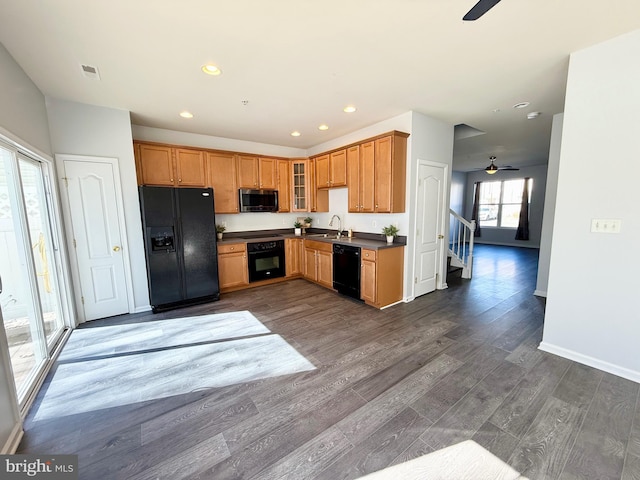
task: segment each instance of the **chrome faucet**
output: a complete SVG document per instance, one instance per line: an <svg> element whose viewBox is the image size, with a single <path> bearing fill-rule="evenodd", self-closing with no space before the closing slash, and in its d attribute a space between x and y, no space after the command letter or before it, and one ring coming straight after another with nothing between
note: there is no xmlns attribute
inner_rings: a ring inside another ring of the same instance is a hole
<svg viewBox="0 0 640 480"><path fill-rule="evenodd" d="M329 226L333 226L333 222L337 217L338 223L338 229L336 237L339 238L341 237L342 228L341 225L341 220L339 216L337 215L333 215L329 223Z"/></svg>

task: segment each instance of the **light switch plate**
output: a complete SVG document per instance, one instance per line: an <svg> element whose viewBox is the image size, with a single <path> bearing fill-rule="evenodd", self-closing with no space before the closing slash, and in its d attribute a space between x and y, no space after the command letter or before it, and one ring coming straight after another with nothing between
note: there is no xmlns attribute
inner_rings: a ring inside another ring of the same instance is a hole
<svg viewBox="0 0 640 480"><path fill-rule="evenodd" d="M591 224L591 233L603 233L616 234L620 233L621 227L621 219L592 219Z"/></svg>

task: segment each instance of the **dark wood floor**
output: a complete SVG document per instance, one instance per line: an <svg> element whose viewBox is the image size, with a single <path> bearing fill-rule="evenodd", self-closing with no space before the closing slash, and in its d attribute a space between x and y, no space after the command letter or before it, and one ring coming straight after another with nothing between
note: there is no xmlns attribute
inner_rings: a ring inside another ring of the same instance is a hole
<svg viewBox="0 0 640 480"><path fill-rule="evenodd" d="M223 295L221 302L155 315L131 315L93 322L88 328L210 313L248 310L316 366L315 370L191 393L39 421L34 417L47 383L25 423L25 434L19 453L78 453L81 479L193 478L198 479L343 479L356 477L471 438L530 479L640 479L640 409L637 404L639 384L536 350L542 334L544 301L534 295L538 250L481 246L476 249L474 280L449 279L449 289L428 294L412 302L379 311L302 280Z"/></svg>

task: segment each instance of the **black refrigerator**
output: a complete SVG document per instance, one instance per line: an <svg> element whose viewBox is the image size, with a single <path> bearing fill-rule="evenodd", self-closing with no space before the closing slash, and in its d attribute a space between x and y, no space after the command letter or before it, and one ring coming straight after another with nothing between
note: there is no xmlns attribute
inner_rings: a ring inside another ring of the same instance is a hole
<svg viewBox="0 0 640 480"><path fill-rule="evenodd" d="M219 289L215 223L214 197L212 188L177 188L140 186L139 192L144 236L147 270L150 293L150 302L154 313L192 304L214 301L219 299Z"/></svg>

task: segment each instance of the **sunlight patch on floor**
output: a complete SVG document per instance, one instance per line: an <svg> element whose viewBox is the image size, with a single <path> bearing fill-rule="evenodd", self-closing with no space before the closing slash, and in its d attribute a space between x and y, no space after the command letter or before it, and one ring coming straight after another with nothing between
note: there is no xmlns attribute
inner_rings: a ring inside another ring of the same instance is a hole
<svg viewBox="0 0 640 480"><path fill-rule="evenodd" d="M36 421L173 396L204 389L216 388L271 377L312 370L316 367L301 355L279 335L273 334L251 314L245 311L132 324L74 330L59 359L54 376L34 417Z"/></svg>

